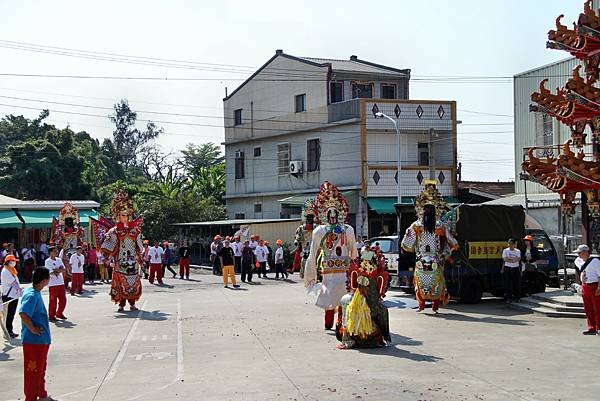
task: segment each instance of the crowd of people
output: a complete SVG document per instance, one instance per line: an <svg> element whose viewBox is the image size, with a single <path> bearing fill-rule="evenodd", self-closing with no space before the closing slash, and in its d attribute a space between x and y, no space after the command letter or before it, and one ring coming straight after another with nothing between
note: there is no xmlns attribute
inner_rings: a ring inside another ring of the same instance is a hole
<svg viewBox="0 0 600 401"><path fill-rule="evenodd" d="M262 239L257 235L251 235L249 240L241 241L240 236L234 236L233 241L230 236L223 237L217 234L210 246L210 261L212 265L213 274L223 276L224 287L229 288L229 280L234 288L238 288L235 274L240 273L242 282L252 283L255 272L259 278L268 279L268 272L275 272L275 279L287 279L294 271L285 266L285 256L282 239L277 239L274 251L269 242Z"/></svg>

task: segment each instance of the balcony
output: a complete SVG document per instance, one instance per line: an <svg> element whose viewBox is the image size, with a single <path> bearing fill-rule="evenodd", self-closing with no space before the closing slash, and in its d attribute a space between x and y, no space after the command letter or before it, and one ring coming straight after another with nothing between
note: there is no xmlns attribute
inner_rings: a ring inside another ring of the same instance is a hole
<svg viewBox="0 0 600 401"><path fill-rule="evenodd" d="M328 105L328 122L331 123L360 117L360 99L353 99Z"/></svg>

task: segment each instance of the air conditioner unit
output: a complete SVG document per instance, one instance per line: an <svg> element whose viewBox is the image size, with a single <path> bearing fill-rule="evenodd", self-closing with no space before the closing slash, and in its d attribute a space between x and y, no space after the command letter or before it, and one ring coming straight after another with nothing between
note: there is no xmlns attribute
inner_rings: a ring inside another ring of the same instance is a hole
<svg viewBox="0 0 600 401"><path fill-rule="evenodd" d="M303 163L300 159L295 161L290 161L289 166L289 170L290 174L296 176L303 173Z"/></svg>

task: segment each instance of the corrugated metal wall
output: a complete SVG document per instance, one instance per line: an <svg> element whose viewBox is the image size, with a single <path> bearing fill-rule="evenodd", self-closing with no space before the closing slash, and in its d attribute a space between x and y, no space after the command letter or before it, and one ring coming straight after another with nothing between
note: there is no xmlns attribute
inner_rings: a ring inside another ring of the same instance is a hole
<svg viewBox="0 0 600 401"><path fill-rule="evenodd" d="M269 223L253 224L249 225L249 234L258 235L263 239L270 242L274 247L276 239L281 239L284 243L288 243L289 245L293 245L295 232L297 228L301 223L301 219L296 221L286 221Z"/></svg>

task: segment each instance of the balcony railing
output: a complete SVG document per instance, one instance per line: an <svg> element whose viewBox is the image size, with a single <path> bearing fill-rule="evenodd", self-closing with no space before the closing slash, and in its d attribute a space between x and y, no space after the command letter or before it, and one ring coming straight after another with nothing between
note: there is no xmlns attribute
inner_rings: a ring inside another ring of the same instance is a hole
<svg viewBox="0 0 600 401"><path fill-rule="evenodd" d="M353 99L328 105L328 123L335 122L360 117L360 99Z"/></svg>

